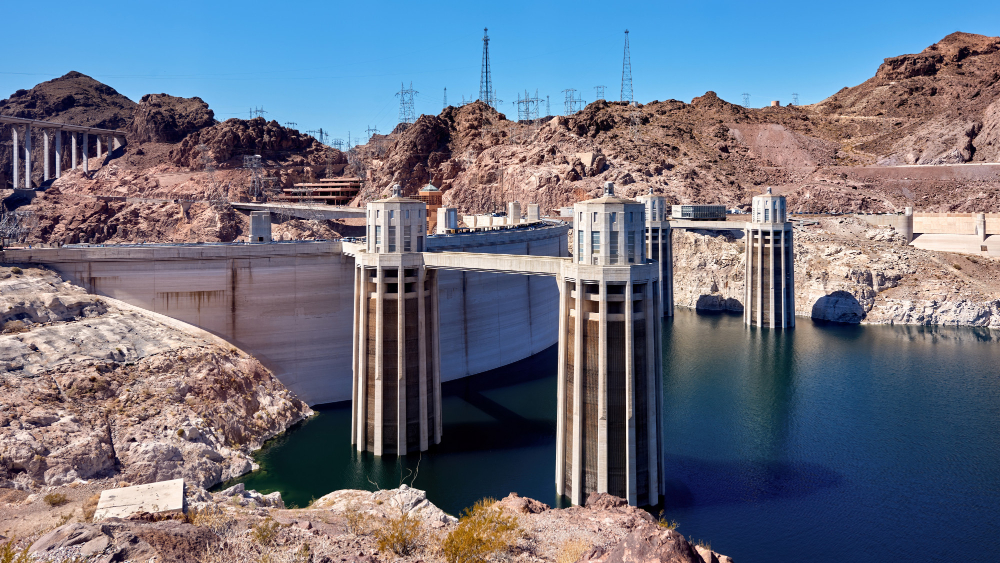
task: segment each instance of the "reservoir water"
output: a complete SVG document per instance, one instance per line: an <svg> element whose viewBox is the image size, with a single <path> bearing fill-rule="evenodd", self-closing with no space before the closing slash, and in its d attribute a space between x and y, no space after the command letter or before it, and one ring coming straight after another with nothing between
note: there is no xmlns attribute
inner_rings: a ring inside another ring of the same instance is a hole
<svg viewBox="0 0 1000 563"><path fill-rule="evenodd" d="M705 316L679 309L673 319L664 320L664 445L668 490L661 508L687 538L705 540L740 563L805 561L837 563L845 561L992 561L1000 559L1000 332L987 329L821 325L801 318L793 331L747 329L736 316ZM261 469L238 480L261 492L281 491L285 502L301 506L337 488L394 488L403 479L428 492L429 499L453 515L483 496L503 497L512 491L555 505L565 504L554 496L556 353L554 348L529 359L486 374L444 384L444 442L421 456L379 458L354 452L350 444L350 403L319 407L317 416L267 444L256 456Z"/></svg>

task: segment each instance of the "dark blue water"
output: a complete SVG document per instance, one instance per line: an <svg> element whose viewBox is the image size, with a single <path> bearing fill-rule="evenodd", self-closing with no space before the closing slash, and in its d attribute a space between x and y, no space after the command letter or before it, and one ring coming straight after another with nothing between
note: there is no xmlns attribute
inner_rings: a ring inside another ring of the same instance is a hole
<svg viewBox="0 0 1000 563"><path fill-rule="evenodd" d="M741 563L796 561L993 561L1000 556L1000 332L976 329L818 325L802 318L794 331L747 330L738 316L702 316L680 309L674 319L664 322L664 444L668 491L662 508L688 538L705 540ZM554 505L555 349L528 360L491 373L444 385L444 443L421 456L414 486L427 490L431 500L453 514L484 496L502 497L512 490ZM350 404L346 403L320 409L320 415L271 443L257 457L263 469L240 480L261 491L281 490L286 501L301 505L334 489L394 486L416 469L418 456L377 458L353 452L349 444Z"/></svg>

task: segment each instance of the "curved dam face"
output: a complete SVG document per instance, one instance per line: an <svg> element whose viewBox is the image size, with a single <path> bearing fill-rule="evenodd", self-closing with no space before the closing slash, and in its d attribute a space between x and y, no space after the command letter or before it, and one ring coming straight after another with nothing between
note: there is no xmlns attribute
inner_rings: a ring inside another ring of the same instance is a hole
<svg viewBox="0 0 1000 563"><path fill-rule="evenodd" d="M310 405L351 399L354 258L344 254L340 241L251 244L156 245L17 250L0 251L0 262L44 264L92 293L104 295L192 324L218 335L259 359L290 389ZM532 355L558 343L558 292L555 279L530 276L443 271L439 272L441 380L450 380L493 369ZM428 251L462 251L549 256L567 256L567 226L555 225L540 228L433 237L427 239Z"/></svg>

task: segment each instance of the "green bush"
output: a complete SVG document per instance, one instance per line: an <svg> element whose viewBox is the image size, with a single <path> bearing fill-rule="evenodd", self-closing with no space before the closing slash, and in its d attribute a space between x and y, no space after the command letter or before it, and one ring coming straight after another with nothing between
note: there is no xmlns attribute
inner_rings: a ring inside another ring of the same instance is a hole
<svg viewBox="0 0 1000 563"><path fill-rule="evenodd" d="M15 275L20 275L24 272L20 268L15 266L11 268L11 273Z"/></svg>
<svg viewBox="0 0 1000 563"><path fill-rule="evenodd" d="M33 559L28 554L28 545L22 551L18 551L14 548L15 540L16 539L12 538L0 546L0 563L32 563Z"/></svg>
<svg viewBox="0 0 1000 563"><path fill-rule="evenodd" d="M476 502L473 507L465 509L457 527L448 534L442 546L443 553L448 563L472 563L486 560L509 550L514 545L521 530L516 517L494 507L496 499L486 498Z"/></svg>

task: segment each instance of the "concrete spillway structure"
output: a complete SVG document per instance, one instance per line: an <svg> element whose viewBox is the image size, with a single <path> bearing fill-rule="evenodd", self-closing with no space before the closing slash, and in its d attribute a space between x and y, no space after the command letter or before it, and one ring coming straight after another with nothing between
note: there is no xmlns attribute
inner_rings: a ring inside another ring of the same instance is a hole
<svg viewBox="0 0 1000 563"><path fill-rule="evenodd" d="M644 204L646 217L645 239L648 256L657 263L657 269L659 274L662 310L663 316L674 316L673 283L672 228L669 219L669 207L665 197L652 194L652 188L650 194L636 198Z"/></svg>
<svg viewBox="0 0 1000 563"><path fill-rule="evenodd" d="M660 274L657 264L645 261L643 241L646 229L641 203L614 197L612 185L606 185L605 197L574 205L574 226L577 242L574 260L563 265L560 275L560 329L557 402L556 493L569 497L573 504L582 505L591 492L605 492L625 498L633 505L652 505L658 503L662 473L660 417Z"/></svg>
<svg viewBox="0 0 1000 563"><path fill-rule="evenodd" d="M424 268L422 251L427 222L426 203L401 197L397 190L391 198L368 203L368 234L366 252L357 253L355 274L352 441L359 451L371 451L376 455L408 453L427 450L429 445L440 443L442 427L437 277L436 272Z"/></svg>
<svg viewBox="0 0 1000 563"><path fill-rule="evenodd" d="M794 253L792 224L787 221L785 197L772 194L769 187L765 194L753 197L751 219L746 225L745 261L746 265L744 316L745 323L754 326L776 328L792 328L795 323L794 278Z"/></svg>

